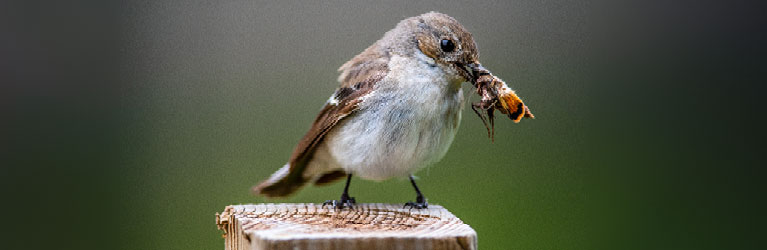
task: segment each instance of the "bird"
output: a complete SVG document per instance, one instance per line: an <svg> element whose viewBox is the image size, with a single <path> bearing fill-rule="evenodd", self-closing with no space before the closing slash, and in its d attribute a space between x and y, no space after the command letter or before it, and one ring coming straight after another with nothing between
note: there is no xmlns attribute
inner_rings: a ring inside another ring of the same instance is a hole
<svg viewBox="0 0 767 250"><path fill-rule="evenodd" d="M352 175L368 180L380 181L392 178L408 178L416 193L416 201L409 201L403 205L419 209L428 207L428 202L416 184L413 174L422 168L436 163L444 157L453 141L460 125L465 96L460 85L465 82L470 82L478 77L479 72L487 72L478 61L479 53L473 37L455 18L436 12L429 12L424 14L404 19L377 41L340 67L339 86L326 102L309 129L294 149L288 162L267 179L251 189L255 194L267 197L284 197L290 195L306 184L324 185L346 177L346 184L339 200L327 200L322 204L340 208L354 206L356 199L348 194Z"/></svg>

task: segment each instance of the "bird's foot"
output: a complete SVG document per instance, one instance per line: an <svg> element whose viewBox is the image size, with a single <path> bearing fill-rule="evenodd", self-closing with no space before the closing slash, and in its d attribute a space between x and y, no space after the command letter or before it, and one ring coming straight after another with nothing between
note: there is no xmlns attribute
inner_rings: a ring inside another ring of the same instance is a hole
<svg viewBox="0 0 767 250"><path fill-rule="evenodd" d="M356 201L354 197L349 197L345 195L342 195L341 199L337 200L326 200L322 205L323 209L326 205L332 206L335 209L342 209L346 207L348 207L353 208L353 207L356 203Z"/></svg>
<svg viewBox="0 0 767 250"><path fill-rule="evenodd" d="M428 207L428 202L424 200L417 199L417 201L415 202L410 201L404 204L403 208L409 207L419 209L423 209Z"/></svg>

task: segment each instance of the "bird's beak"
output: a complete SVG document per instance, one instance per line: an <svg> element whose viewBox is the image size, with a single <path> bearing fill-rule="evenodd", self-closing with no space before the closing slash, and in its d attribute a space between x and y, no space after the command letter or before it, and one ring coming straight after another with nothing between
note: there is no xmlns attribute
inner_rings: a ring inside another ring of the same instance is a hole
<svg viewBox="0 0 767 250"><path fill-rule="evenodd" d="M491 74L490 71L483 67L479 61L474 61L464 64L460 63L456 63L462 76L469 82L473 84L479 77L483 75L487 75Z"/></svg>
<svg viewBox="0 0 767 250"><path fill-rule="evenodd" d="M474 62L466 63L456 63L456 67L457 67L460 74L464 77L467 82L474 83L478 77L479 75L475 73L483 70L487 72L481 65L478 61L472 61Z"/></svg>

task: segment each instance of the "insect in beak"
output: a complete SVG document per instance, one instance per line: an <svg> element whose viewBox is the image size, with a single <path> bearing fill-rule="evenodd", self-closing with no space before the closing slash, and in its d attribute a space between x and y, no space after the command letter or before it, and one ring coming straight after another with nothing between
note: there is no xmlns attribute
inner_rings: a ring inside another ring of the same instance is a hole
<svg viewBox="0 0 767 250"><path fill-rule="evenodd" d="M506 114L512 120L517 124L523 117L534 118L534 116L523 102L507 84L499 78L495 76L478 62L472 62L463 67L471 82L476 89L481 98L479 102L472 103L472 109L480 118L487 129L489 138L494 142L494 110L499 110L502 114Z"/></svg>

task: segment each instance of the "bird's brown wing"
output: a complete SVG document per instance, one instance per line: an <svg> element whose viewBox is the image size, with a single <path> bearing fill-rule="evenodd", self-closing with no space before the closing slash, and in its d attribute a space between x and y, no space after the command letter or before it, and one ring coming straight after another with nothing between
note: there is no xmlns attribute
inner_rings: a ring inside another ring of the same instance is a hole
<svg viewBox="0 0 767 250"><path fill-rule="evenodd" d="M341 86L328 101L315 120L311 128L301 140L295 148L288 164L274 174L270 178L253 188L254 193L269 197L279 197L286 196L294 192L312 178L306 178L303 173L312 158L317 147L323 140L326 134L333 129L337 123L357 110L364 97L373 91L374 86L388 73L387 65L380 60L370 61L357 60L357 64L353 63L371 49L372 47L341 67ZM337 170L333 170L316 179L316 184L326 184L345 176Z"/></svg>

